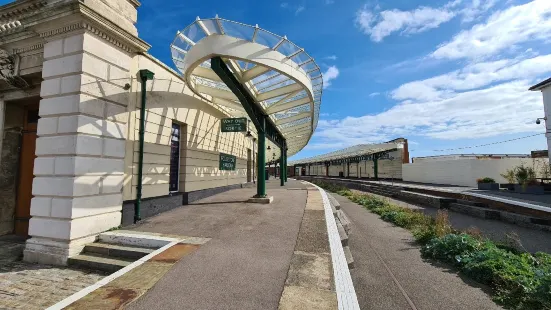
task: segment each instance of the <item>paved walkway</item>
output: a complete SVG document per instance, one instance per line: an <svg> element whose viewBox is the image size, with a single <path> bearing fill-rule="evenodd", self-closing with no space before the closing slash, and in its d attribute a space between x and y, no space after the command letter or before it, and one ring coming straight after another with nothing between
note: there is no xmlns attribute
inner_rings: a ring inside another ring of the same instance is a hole
<svg viewBox="0 0 551 310"><path fill-rule="evenodd" d="M181 260L145 295L128 307L130 309L277 309L290 265L306 203L307 192L304 185L291 179L284 189L279 186L279 180L268 181L268 194L275 196L274 204L267 205L244 203L245 199L255 194L255 188L237 189L210 197L156 216L131 229L133 230L213 238L208 243Z"/></svg>
<svg viewBox="0 0 551 310"><path fill-rule="evenodd" d="M406 309L500 309L482 289L467 279L463 279L454 271L425 262L420 256L419 246L416 245L410 232L383 221L375 214L341 196L333 194L350 219L352 227L352 233L349 238L349 246L355 261L355 267L351 272L361 309L391 309L395 310Z"/></svg>
<svg viewBox="0 0 551 310"><path fill-rule="evenodd" d="M21 261L22 252L24 248L24 240L15 239L10 236L5 236L0 238L0 309L16 309L35 310L44 309L96 282L102 279L105 275L104 273L72 268L68 268L28 263Z"/></svg>

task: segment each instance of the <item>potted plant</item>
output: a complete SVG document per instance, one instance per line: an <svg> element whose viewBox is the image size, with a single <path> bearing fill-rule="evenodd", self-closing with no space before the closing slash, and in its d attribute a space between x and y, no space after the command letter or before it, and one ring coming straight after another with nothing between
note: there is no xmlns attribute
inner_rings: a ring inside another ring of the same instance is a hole
<svg viewBox="0 0 551 310"><path fill-rule="evenodd" d="M520 166L516 167L515 172L515 178L518 184L515 184L515 192L523 193L528 194L544 194L544 187L539 184L536 179L536 174L533 168L524 166L522 163Z"/></svg>
<svg viewBox="0 0 551 310"><path fill-rule="evenodd" d="M499 184L495 182L496 181L492 178L488 177L483 177L485 178L481 178L477 179L478 189L481 190L499 190Z"/></svg>
<svg viewBox="0 0 551 310"><path fill-rule="evenodd" d="M515 175L515 169L507 169L505 172L505 173L500 174L503 178L507 180L508 184L500 184L501 189L502 188L505 188L510 191L514 191Z"/></svg>

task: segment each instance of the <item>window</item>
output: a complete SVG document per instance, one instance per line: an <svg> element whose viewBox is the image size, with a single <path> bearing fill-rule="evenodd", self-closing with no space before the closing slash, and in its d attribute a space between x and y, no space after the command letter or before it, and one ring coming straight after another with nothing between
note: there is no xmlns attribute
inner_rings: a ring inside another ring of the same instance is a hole
<svg viewBox="0 0 551 310"><path fill-rule="evenodd" d="M171 135L171 144L170 165L169 188L169 192L177 192L179 188L179 179L180 157L180 136L181 128L179 124L173 122L172 126Z"/></svg>

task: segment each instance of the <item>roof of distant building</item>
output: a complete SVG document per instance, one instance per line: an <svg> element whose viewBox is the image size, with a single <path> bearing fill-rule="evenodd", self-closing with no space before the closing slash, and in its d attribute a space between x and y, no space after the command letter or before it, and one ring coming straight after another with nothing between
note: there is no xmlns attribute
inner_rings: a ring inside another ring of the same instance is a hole
<svg viewBox="0 0 551 310"><path fill-rule="evenodd" d="M530 91L535 91L540 90L546 87L551 85L551 78L549 78L529 88Z"/></svg>

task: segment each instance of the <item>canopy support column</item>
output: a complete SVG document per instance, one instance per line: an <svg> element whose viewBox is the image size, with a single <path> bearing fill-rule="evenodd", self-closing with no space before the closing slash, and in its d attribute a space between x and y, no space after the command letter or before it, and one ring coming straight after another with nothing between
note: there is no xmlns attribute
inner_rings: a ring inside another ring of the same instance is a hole
<svg viewBox="0 0 551 310"><path fill-rule="evenodd" d="M258 171L257 193L254 198L266 198L266 178L265 159L266 147L265 142L266 138L265 127L265 118L262 117L259 119L260 123L260 127L256 129L258 129L258 160L257 158L258 166L257 165Z"/></svg>

